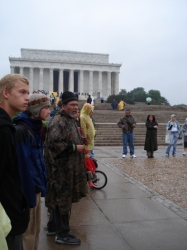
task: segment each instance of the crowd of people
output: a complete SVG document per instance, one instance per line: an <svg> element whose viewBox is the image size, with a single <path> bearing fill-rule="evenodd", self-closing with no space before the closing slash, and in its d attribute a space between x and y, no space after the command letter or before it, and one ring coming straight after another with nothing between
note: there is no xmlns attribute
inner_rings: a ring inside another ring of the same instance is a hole
<svg viewBox="0 0 187 250"><path fill-rule="evenodd" d="M164 155L169 158L171 147L173 147L172 154L173 157L177 156L176 155L176 150L178 139L179 139L183 138L183 142L184 150L183 155L186 156L187 152L187 117L185 121L185 122L181 127L176 119L176 115L172 113L171 118L171 120L169 120L166 127L167 133L166 135L168 139L167 140L168 146ZM118 121L117 126L122 129L123 138L123 149L122 158L126 158L128 151L127 146L129 146L130 154L131 158L136 158L136 155L134 153L134 135L133 131L136 125L136 123L132 115L131 116L131 111L127 109L125 112L125 116L124 116ZM145 140L144 149L147 153L147 157L150 158L154 158L154 151L158 150L157 139L157 134L158 124L155 118L155 116L151 114L147 116L147 119L145 124L146 128L146 133Z"/></svg>
<svg viewBox="0 0 187 250"><path fill-rule="evenodd" d="M1 159L0 192L0 249L19 250L38 250L40 228L41 212L41 197L45 197L45 203L50 215L47 235L56 235L55 242L61 244L65 244L76 245L80 244L81 240L70 234L70 229L69 222L71 211L72 203L77 202L87 194L87 182L91 188L95 185L92 181L95 177L96 164L92 161L94 142L95 132L93 116L93 106L89 103L85 103L79 115L78 102L76 95L68 91L63 93L53 114L50 109L51 103L50 98L43 94L33 94L29 97L29 82L24 76L17 74L9 74L0 79L0 155ZM46 120L51 112L51 118L46 127ZM2 220L7 223L2 224Z"/></svg>
<svg viewBox="0 0 187 250"><path fill-rule="evenodd" d="M69 91L62 93L58 105L52 114L50 109L51 103L49 98L43 94L33 94L29 97L29 81L23 76L19 74L9 74L0 79L0 156L1 160L0 175L0 218L7 223L2 224L0 219L0 249L19 250L38 250L40 228L41 212L41 197L45 197L45 204L50 214L47 234L48 236L55 235L55 242L59 244L79 245L81 240L70 234L70 227L69 223L72 205L75 202L79 202L81 198L87 196L87 183L91 188L98 184L93 181L95 177L96 164L93 158L94 154L94 144L95 132L93 114L94 108L89 98L80 111L78 108L78 101L76 95ZM134 151L134 138L133 131L136 126L136 122L131 114L130 110L125 110L125 116L120 119L117 125L123 132L123 159L128 154L127 145L129 145L131 158L136 158ZM172 156L176 155L176 144L181 131L184 136L184 155L186 155L187 149L187 119L181 129L176 119L176 115L172 115L167 127L169 132L170 142L166 151L168 157L173 144ZM155 119L154 115L148 115L146 123L147 130L144 149L147 151L148 158L154 158L153 154L157 149L157 134L158 124ZM46 126L46 124L49 114L51 114L51 118Z"/></svg>

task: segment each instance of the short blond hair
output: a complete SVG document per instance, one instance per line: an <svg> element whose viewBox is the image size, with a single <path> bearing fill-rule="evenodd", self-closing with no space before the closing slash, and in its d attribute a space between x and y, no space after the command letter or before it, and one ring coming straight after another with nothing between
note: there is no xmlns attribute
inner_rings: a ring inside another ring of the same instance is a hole
<svg viewBox="0 0 187 250"><path fill-rule="evenodd" d="M3 89L8 89L6 90L10 92L12 88L14 88L16 83L18 82L16 81L21 81L28 85L29 85L29 82L27 78L22 75L18 74L9 74L5 75L2 79L1 77L0 84L0 103L2 100L2 93Z"/></svg>

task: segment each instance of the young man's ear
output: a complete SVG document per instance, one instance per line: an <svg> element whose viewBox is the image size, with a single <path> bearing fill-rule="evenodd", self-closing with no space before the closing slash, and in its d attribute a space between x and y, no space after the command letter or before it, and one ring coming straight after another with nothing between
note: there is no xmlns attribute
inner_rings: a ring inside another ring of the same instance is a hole
<svg viewBox="0 0 187 250"><path fill-rule="evenodd" d="M8 99L8 95L9 93L7 89L3 89L2 92L3 97L6 99Z"/></svg>

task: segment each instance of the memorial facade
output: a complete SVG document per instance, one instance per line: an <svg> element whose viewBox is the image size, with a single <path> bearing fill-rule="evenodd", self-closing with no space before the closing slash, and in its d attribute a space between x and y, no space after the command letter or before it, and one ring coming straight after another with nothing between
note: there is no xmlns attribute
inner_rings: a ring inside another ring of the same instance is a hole
<svg viewBox="0 0 187 250"><path fill-rule="evenodd" d="M98 92L105 100L110 94L119 94L119 76L121 64L117 64L109 63L109 55L107 54L88 53L69 51L46 50L26 49L21 49L21 58L9 57L11 73L18 73L22 74L28 78L30 83L29 88L31 94L34 91L43 90L50 94L54 91L60 93L66 91L79 92L80 96L89 94L94 97L96 97Z"/></svg>

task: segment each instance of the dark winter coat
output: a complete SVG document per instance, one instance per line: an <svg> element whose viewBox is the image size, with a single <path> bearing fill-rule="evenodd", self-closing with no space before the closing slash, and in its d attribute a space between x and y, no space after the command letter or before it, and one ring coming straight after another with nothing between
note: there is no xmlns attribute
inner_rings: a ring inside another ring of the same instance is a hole
<svg viewBox="0 0 187 250"><path fill-rule="evenodd" d="M0 201L6 212L11 221L12 228L9 234L13 236L23 234L26 230L28 226L29 220L29 209L25 198L22 191L21 182L19 174L18 161L18 157L16 152L15 137L15 133L16 131L11 119L4 109L0 108Z"/></svg>
<svg viewBox="0 0 187 250"><path fill-rule="evenodd" d="M62 110L56 113L48 127L45 143L44 156L45 154L45 160L47 167L48 181L48 185L46 197L46 206L53 209L58 205L61 214L66 214L70 212L72 203L74 202L78 202L82 197L86 196L87 191L87 187L86 172L84 160L84 155L77 152L76 149L76 145L81 145L82 141L75 119L69 116Z"/></svg>
<svg viewBox="0 0 187 250"><path fill-rule="evenodd" d="M124 132L133 132L133 128L134 128L136 123L133 117L130 115L131 116L126 117L128 116L121 117L118 123L117 124L118 127L123 129L121 130ZM134 125L134 127L131 126Z"/></svg>
<svg viewBox="0 0 187 250"><path fill-rule="evenodd" d="M116 101L112 101L111 105L113 109L117 109L118 104L117 103Z"/></svg>
<svg viewBox="0 0 187 250"><path fill-rule="evenodd" d="M146 134L144 149L144 150L152 152L157 150L158 149L157 142L157 129L154 128L155 125L159 126L157 125L159 124L155 121L152 122L148 121L147 121L145 125L147 129Z"/></svg>
<svg viewBox="0 0 187 250"><path fill-rule="evenodd" d="M18 156L20 173L23 190L28 203L31 208L36 207L36 193L41 192L41 196L45 197L47 180L46 175L46 168L44 160L43 151L44 146L43 145L43 139L41 135L43 131L43 126L41 120L31 119L28 115L24 113L20 113L18 117L16 117L13 121L15 125L16 131L16 145Z"/></svg>

